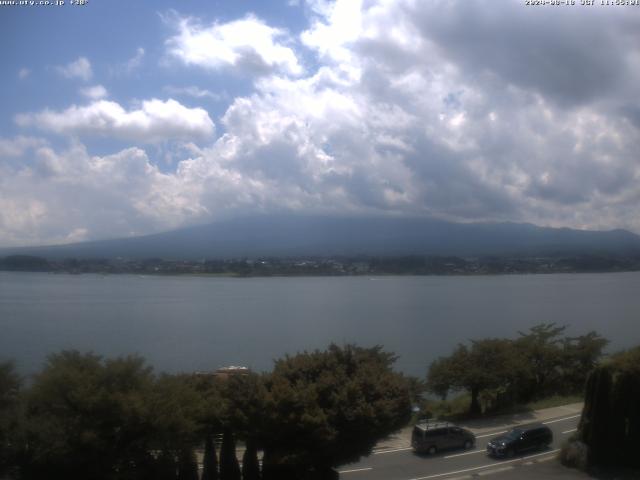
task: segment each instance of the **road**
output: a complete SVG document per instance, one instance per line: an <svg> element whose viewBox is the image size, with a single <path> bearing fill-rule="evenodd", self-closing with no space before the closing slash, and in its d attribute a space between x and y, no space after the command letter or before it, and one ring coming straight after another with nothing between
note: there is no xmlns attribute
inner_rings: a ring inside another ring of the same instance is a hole
<svg viewBox="0 0 640 480"><path fill-rule="evenodd" d="M468 451L460 450L443 452L432 456L416 455L408 445L384 451L378 451L356 463L340 467L340 480L449 480L506 471L518 466L543 462L555 457L564 441L576 430L580 415L575 414L546 419L541 422L549 426L554 433L554 440L549 449L520 455L510 459L501 460L488 457L485 450L487 442L493 437L505 431L506 427L502 426L494 430L482 429L476 436L476 448Z"/></svg>

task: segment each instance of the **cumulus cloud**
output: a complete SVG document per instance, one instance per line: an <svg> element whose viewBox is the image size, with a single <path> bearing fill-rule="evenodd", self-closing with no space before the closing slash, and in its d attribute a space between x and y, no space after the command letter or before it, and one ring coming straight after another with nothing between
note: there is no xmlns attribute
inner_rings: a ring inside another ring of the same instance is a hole
<svg viewBox="0 0 640 480"><path fill-rule="evenodd" d="M214 124L205 110L201 108L189 108L172 99L165 101L153 99L143 101L140 108L127 111L119 104L113 101L99 100L84 106L72 106L62 111L45 110L37 113L20 114L16 116L16 124L25 127L34 126L44 130L67 135L80 135L84 134L106 136L146 143L153 143L171 139L180 139L187 140L196 138L207 139L214 134Z"/></svg>
<svg viewBox="0 0 640 480"><path fill-rule="evenodd" d="M173 86L169 85L164 87L163 90L171 95L184 96L195 98L206 98L210 99L214 101L220 101L228 99L228 95L226 92L216 93L212 92L209 90L200 88L196 86L189 86L181 87Z"/></svg>
<svg viewBox="0 0 640 480"><path fill-rule="evenodd" d="M251 93L232 100L220 120L221 135L213 140L213 124L205 110L187 108L175 101L150 100L131 110L104 100L59 111L46 111L18 116L18 124L64 134L91 133L150 143L169 137L186 141L172 154L171 168L159 169L143 149L131 148L105 156L92 156L78 143L60 152L30 136L0 141L0 230L26 242L139 234L209 221L222 215L283 210L330 213L391 213L403 215L429 215L460 221L527 221L544 225L586 228L628 228L639 232L640 168L636 155L640 139L640 106L637 79L640 74L640 51L630 39L640 31L637 17L617 13L620 9L599 9L597 15L578 9L524 11L520 5L508 3L499 8L485 3L426 1L367 2L315 0L309 3L310 22L296 46L315 56L315 70L295 73L289 63L272 61L259 47L269 42L250 42L263 67ZM225 45L225 28L236 22L204 26L194 20L179 20L178 33L167 41L167 49L186 63L212 69L242 66L244 49L232 42ZM210 89L192 87L164 87L169 94L215 100ZM274 45L290 49L294 59L299 57L279 34L267 35ZM591 32L603 46L580 43ZM254 17L244 17L259 28L271 29ZM617 88L598 87L609 82ZM625 41L628 48L614 48Z"/></svg>
<svg viewBox="0 0 640 480"><path fill-rule="evenodd" d="M101 99L109 95L105 87L101 85L96 85L89 87L83 88L79 91L82 95L90 99L95 100Z"/></svg>
<svg viewBox="0 0 640 480"><path fill-rule="evenodd" d="M146 202L155 195L152 184L162 185L162 174L151 164L143 151L136 148L127 149L112 155L102 157L90 156L82 145L75 144L60 153L46 146L38 149L31 164L15 166L0 163L0 190L4 193L0 198L0 228L7 244L22 245L45 243L63 243L74 240L112 236L111 229L118 235L127 235L142 232L152 227L141 212L147 207Z"/></svg>
<svg viewBox="0 0 640 480"><path fill-rule="evenodd" d="M293 49L286 45L287 35L285 31L270 26L251 14L242 19L220 24L216 23L205 26L189 18L178 18L175 22L178 33L167 40L166 45L168 53L186 64L213 70L230 68L258 75L280 72L295 75L301 74L303 70Z"/></svg>
<svg viewBox="0 0 640 480"><path fill-rule="evenodd" d="M40 138L28 136L18 136L12 139L0 138L0 162L3 158L16 157L20 157L30 150L46 145L47 141Z"/></svg>
<svg viewBox="0 0 640 480"><path fill-rule="evenodd" d="M83 57L79 57L78 59L66 65L55 67L59 74L66 78L71 79L78 78L82 80L86 81L90 80L93 75L91 64L87 58Z"/></svg>
<svg viewBox="0 0 640 480"><path fill-rule="evenodd" d="M619 89L626 89L626 80L639 74L633 58L637 58L637 50L617 47L636 42L640 21L638 16L629 16L625 9L596 9L582 8L553 11L548 9L526 10L519 3L508 2L500 8L493 8L491 1L483 0L467 3L436 0L431 6L438 11L438 15L431 15L433 10L412 5L406 7L412 16L413 22L422 37L433 43L441 53L466 73L483 82L497 80L539 93L565 107L588 103L600 97L619 96Z"/></svg>
<svg viewBox="0 0 640 480"><path fill-rule="evenodd" d="M60 152L47 146L38 148L30 162L15 164L0 161L0 228L3 233L2 245L34 245L46 243L65 243L75 240L88 240L109 237L124 237L165 230L186 224L206 221L221 211L231 211L255 204L256 200L264 197L275 198L275 185L268 185L258 180L245 178L232 168L224 165L216 152L202 150L196 157L183 159L174 172L163 172L151 162L145 151L139 148L128 148L111 155L91 156L82 144L74 143Z"/></svg>

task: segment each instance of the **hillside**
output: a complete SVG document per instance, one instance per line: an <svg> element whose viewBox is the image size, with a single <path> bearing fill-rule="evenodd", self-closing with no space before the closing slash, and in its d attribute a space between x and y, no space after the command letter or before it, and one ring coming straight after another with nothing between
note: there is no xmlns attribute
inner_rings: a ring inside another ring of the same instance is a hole
<svg viewBox="0 0 640 480"><path fill-rule="evenodd" d="M70 257L85 258L144 258L187 259L273 256L281 257L356 255L449 255L464 256L487 255L555 255L596 253L601 254L623 254L640 252L640 236L624 230L589 231L540 227L530 224L506 223L474 223L464 224L422 218L355 217L290 216L281 215L239 218L147 236L40 247L0 249L0 256L15 254L35 255L53 259Z"/></svg>

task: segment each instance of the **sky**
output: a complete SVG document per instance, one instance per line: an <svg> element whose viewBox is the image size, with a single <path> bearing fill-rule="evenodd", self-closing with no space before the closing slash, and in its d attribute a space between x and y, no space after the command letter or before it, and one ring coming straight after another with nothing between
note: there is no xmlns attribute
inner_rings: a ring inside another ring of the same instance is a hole
<svg viewBox="0 0 640 480"><path fill-rule="evenodd" d="M509 221L585 229L625 228L640 234L640 5L592 4L526 6L525 0L415 0L151 1L87 0L63 5L0 1L0 61L3 83L0 93L0 246L26 246L144 235L237 216L274 213L421 216L464 222Z"/></svg>

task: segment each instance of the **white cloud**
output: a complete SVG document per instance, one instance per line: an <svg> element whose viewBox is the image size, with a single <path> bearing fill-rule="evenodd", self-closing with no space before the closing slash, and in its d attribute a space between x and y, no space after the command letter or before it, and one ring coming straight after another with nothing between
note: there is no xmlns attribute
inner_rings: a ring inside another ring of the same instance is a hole
<svg viewBox="0 0 640 480"><path fill-rule="evenodd" d="M109 75L117 77L128 76L139 70L144 60L146 53L145 49L139 46L136 50L134 55L123 62L109 66Z"/></svg>
<svg viewBox="0 0 640 480"><path fill-rule="evenodd" d="M18 72L18 78L22 80L23 79L27 78L30 75L31 71L31 70L25 67L26 68L21 68Z"/></svg>
<svg viewBox="0 0 640 480"><path fill-rule="evenodd" d="M138 47L136 51L136 54L125 63L125 72L130 73L140 67L145 54L144 48Z"/></svg>
<svg viewBox="0 0 640 480"><path fill-rule="evenodd" d="M216 93L210 91L206 89L202 89L196 86L192 86L178 87L169 85L164 87L162 90L172 95L185 96L196 98L208 98L214 101L222 101L228 99L228 95L226 92Z"/></svg>
<svg viewBox="0 0 640 480"><path fill-rule="evenodd" d="M86 87L81 89L80 92L83 96L93 100L98 100L107 97L108 93L105 87L101 85L94 85L96 86Z"/></svg>
<svg viewBox="0 0 640 480"><path fill-rule="evenodd" d="M87 81L90 80L93 75L91 64L87 58L83 57L79 57L78 59L64 66L60 66L56 67L58 73L65 77L70 79L77 78Z"/></svg>
<svg viewBox="0 0 640 480"><path fill-rule="evenodd" d="M0 198L0 229L3 233L3 243L17 245L65 242L111 236L110 230L117 235L126 235L143 232L153 226L142 211L156 194L153 190L153 184L162 185L162 174L149 161L144 151L132 147L116 154L102 157L89 156L82 145L76 144L64 151L57 152L47 146L39 149L34 159L34 165L13 167L0 164L0 190L3 194Z"/></svg>
<svg viewBox="0 0 640 480"><path fill-rule="evenodd" d="M508 220L585 228L628 228L639 231L640 171L636 151L640 140L640 109L632 82L617 82L618 89L581 88L562 94L551 87L568 85L575 76L561 64L559 53L541 57L533 50L503 51L510 42L531 35L544 26L547 37L564 48L576 72L603 72L603 64L637 66L638 50L609 49L613 59L594 55L589 45L569 42L579 35L558 30L563 25L511 13L511 24L494 16L508 8L480 11L448 2L312 2L313 20L301 40L317 58L317 70L292 76L288 64L259 60L266 66L250 94L233 99L221 119L222 134L213 141L214 126L205 110L185 107L174 100L151 100L128 110L114 102L98 101L60 111L46 111L18 116L18 124L70 135L91 133L150 143L167 138L178 139L170 152L153 146L154 156L171 158L161 169L138 147L103 156L92 156L78 143L61 152L30 136L0 141L0 229L6 242L36 243L149 233L239 213L279 211L425 214L461 221ZM226 24L204 27L189 19L166 46L186 63L214 69L242 66L243 49L234 43L224 44ZM629 25L594 15L587 24L613 43ZM164 87L169 94L216 100L216 93L205 86ZM525 74L549 63L557 71L548 76ZM285 36L267 35L275 46ZM508 53L516 57L503 64L499 58ZM481 53L493 44L499 54ZM529 62L518 67L519 54ZM504 31L490 26L509 25Z"/></svg>
<svg viewBox="0 0 640 480"><path fill-rule="evenodd" d="M205 110L201 108L189 108L172 99L165 101L153 99L144 101L140 108L128 111L116 102L103 100L96 101L84 106L72 106L63 111L55 111L47 110L37 113L20 114L16 116L16 123L23 127L34 127L60 134L73 135L89 134L112 137L146 143L154 143L172 139L190 140L195 138L206 139L212 137L215 129L214 124Z"/></svg>
<svg viewBox="0 0 640 480"><path fill-rule="evenodd" d="M0 162L3 158L12 157L19 157L25 154L29 150L41 147L47 144L46 140L39 138L27 136L18 136L12 139L6 139L0 138Z"/></svg>
<svg viewBox="0 0 640 480"><path fill-rule="evenodd" d="M293 49L285 45L287 38L286 32L280 29L271 27L255 16L249 15L242 19L221 24L215 23L209 26L204 26L188 18L179 18L176 23L178 34L170 38L166 42L168 53L186 64L213 70L232 68L258 75L263 75L277 71L298 76L303 70Z"/></svg>

